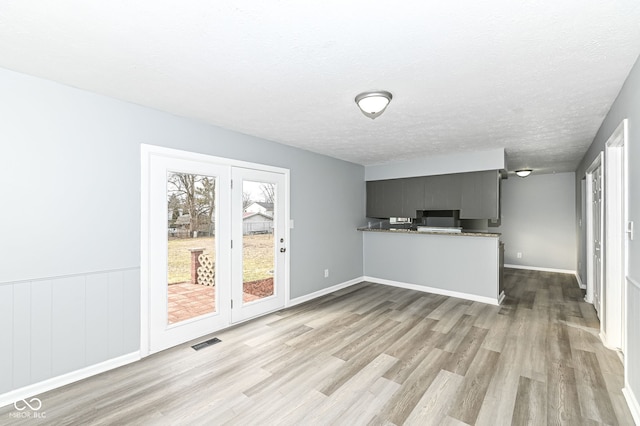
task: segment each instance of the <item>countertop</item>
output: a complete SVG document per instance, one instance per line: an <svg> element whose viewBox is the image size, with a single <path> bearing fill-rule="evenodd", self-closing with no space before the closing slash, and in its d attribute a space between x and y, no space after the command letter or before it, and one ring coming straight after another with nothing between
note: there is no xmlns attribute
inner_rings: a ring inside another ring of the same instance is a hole
<svg viewBox="0 0 640 426"><path fill-rule="evenodd" d="M479 232L473 231L463 231L459 233L443 232L420 232L415 230L398 228L398 229L370 228L366 227L357 228L358 231L373 232L403 233L404 234L415 234L438 235L472 237L494 237L499 238L502 233Z"/></svg>

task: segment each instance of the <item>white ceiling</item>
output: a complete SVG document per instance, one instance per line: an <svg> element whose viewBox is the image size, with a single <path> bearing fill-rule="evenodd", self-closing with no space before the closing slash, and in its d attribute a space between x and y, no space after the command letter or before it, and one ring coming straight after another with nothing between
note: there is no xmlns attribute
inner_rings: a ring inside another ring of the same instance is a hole
<svg viewBox="0 0 640 426"><path fill-rule="evenodd" d="M640 0L439 1L319 0L296 1L126 0L99 1L77 0L0 0L0 66L231 129L364 165L406 160L435 155L506 148L509 170L529 166L543 172L575 170L640 53ZM353 97L364 90L392 91L394 98L385 113L373 121L357 110Z"/></svg>

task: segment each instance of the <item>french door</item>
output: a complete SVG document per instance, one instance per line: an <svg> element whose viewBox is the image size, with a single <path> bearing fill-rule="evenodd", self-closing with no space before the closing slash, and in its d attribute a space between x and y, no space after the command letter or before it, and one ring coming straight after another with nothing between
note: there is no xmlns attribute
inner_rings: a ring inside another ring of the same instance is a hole
<svg viewBox="0 0 640 426"><path fill-rule="evenodd" d="M232 175L233 184L232 261L233 268L232 313L232 321L237 322L283 307L285 302L285 264L287 245L285 229L285 199L284 195L285 183L284 175L255 169L233 168ZM262 202L252 202L257 199L266 200Z"/></svg>
<svg viewBox="0 0 640 426"><path fill-rule="evenodd" d="M143 177L143 216L147 216L148 223L143 233L142 291L143 354L156 352L219 330L230 325L283 307L285 303L287 242L288 234L286 227L288 212L286 171L248 163L240 163L243 167L235 166L231 160L159 148L147 155L147 175Z"/></svg>

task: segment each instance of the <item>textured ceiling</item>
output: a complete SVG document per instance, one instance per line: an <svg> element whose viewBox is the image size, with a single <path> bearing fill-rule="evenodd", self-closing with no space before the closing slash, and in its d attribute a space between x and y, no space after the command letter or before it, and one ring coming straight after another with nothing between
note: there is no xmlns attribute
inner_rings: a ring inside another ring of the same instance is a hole
<svg viewBox="0 0 640 426"><path fill-rule="evenodd" d="M527 166L543 172L575 170L640 52L640 4L639 0L487 1L401 1L355 0L263 1L253 0L216 2L201 0L174 1L0 0L0 66L293 146L366 165L444 154L506 148L509 170ZM359 92L378 89L392 91L394 98L384 114L373 121L359 112L353 100Z"/></svg>

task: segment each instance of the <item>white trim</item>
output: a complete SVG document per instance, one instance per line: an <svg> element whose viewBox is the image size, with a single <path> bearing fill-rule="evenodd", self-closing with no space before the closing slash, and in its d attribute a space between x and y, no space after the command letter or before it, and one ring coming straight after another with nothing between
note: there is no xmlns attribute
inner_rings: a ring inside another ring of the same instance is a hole
<svg viewBox="0 0 640 426"><path fill-rule="evenodd" d="M364 277L360 277L353 279L315 292L289 300L285 303L287 308L309 301L342 289L346 288L364 281L366 281Z"/></svg>
<svg viewBox="0 0 640 426"><path fill-rule="evenodd" d="M583 283L580 277L579 272L575 272L575 276L579 287L584 290L586 290L586 284Z"/></svg>
<svg viewBox="0 0 640 426"><path fill-rule="evenodd" d="M284 169L287 171L284 174L285 185L284 189L286 202L284 216L285 223L284 228L286 253L287 253L284 259L284 292L285 307L287 306L287 302L290 298L291 263L291 255L292 250L291 237L291 230L294 221L291 218L291 194L290 173L290 169Z"/></svg>
<svg viewBox="0 0 640 426"><path fill-rule="evenodd" d="M604 284L603 299L606 333L604 333L608 338L607 346L621 350L624 346L623 336L624 332L625 298L624 283L627 267L627 236L625 232L627 224L627 172L626 161L627 119L624 119L608 139L605 145L605 183L606 187L604 201L605 205L604 236Z"/></svg>
<svg viewBox="0 0 640 426"><path fill-rule="evenodd" d="M144 357L150 354L149 327L149 270L150 266L149 245L149 223L150 179L149 175L150 171L151 156L154 150L152 146L141 144L140 151L141 178L140 197L141 208L140 215L140 254L141 258L140 271L140 356Z"/></svg>
<svg viewBox="0 0 640 426"><path fill-rule="evenodd" d="M4 407L17 401L31 397L69 384L122 366L138 361L141 357L139 352L134 352L129 354L124 355L55 377L17 389L11 391L0 395L0 407ZM42 402L46 405L46 400Z"/></svg>
<svg viewBox="0 0 640 426"><path fill-rule="evenodd" d="M569 274L577 275L577 272L574 270L558 269L552 268L540 267L520 265L505 264L504 266L505 268L518 269L530 270L548 272L558 273Z"/></svg>
<svg viewBox="0 0 640 426"><path fill-rule="evenodd" d="M351 286L363 282L368 282L430 293L465 299L495 305L499 305L505 299L505 294L503 291L496 299L480 296L425 286L383 279L367 276L362 276L303 296L288 301L286 307L288 308L317 298Z"/></svg>
<svg viewBox="0 0 640 426"><path fill-rule="evenodd" d="M613 345L609 343L609 339L607 337L606 332L602 327L598 335L600 339L602 344L608 349L613 351L619 354L620 352L620 348Z"/></svg>
<svg viewBox="0 0 640 426"><path fill-rule="evenodd" d="M374 283L386 285L418 291L442 295L464 299L494 305L499 305L500 299L498 297L494 298L475 295L426 286L389 280L368 276L364 276L362 280Z"/></svg>
<svg viewBox="0 0 640 426"><path fill-rule="evenodd" d="M629 386L629 384L625 382L625 387L621 390L624 396L626 401L635 423L640 425L640 404L633 391Z"/></svg>
<svg viewBox="0 0 640 426"><path fill-rule="evenodd" d="M31 279L22 279L15 281L8 281L0 282L0 286L9 285L14 285L24 283L29 283L47 281L70 278L81 277L85 277L90 275L94 275L118 272L135 271L140 269L139 266L133 266L131 267L127 267L111 269L93 271L81 272L69 274L56 275L44 277L38 277Z"/></svg>

